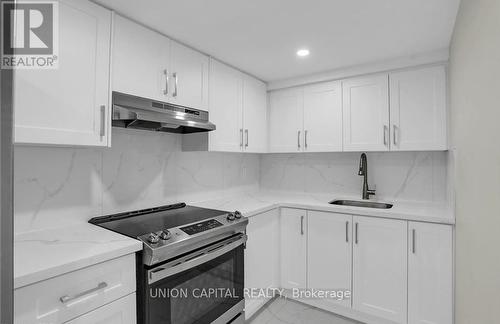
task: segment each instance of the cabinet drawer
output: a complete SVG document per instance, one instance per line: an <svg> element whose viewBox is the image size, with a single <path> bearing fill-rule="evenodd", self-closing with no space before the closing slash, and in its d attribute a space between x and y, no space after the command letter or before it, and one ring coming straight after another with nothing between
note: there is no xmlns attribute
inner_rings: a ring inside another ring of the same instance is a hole
<svg viewBox="0 0 500 324"><path fill-rule="evenodd" d="M14 292L14 305L15 323L63 323L136 291L135 264L135 257L133 253L119 258L95 265L17 289Z"/></svg>
<svg viewBox="0 0 500 324"><path fill-rule="evenodd" d="M134 293L122 298L76 318L66 323L67 324L136 324L136 295Z"/></svg>

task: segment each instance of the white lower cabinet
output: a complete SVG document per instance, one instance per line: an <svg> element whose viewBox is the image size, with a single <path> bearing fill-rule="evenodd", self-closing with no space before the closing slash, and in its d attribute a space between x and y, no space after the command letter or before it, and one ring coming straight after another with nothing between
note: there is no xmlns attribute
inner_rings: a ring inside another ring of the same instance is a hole
<svg viewBox="0 0 500 324"><path fill-rule="evenodd" d="M299 301L369 324L453 324L453 226L365 216L356 216L338 213L287 208L281 208L281 215L275 210L252 217L247 229L248 239L245 264L245 288L263 288L274 287L285 289L284 296L298 298L290 290L307 289L309 293L320 290L351 290L351 299L340 300L298 297ZM250 316L265 302L248 300L246 306Z"/></svg>
<svg viewBox="0 0 500 324"><path fill-rule="evenodd" d="M135 292L136 288L135 263L135 254L125 256L91 266L26 286L14 290L14 322L19 324L30 323L50 323L54 324L63 323L100 308ZM112 314L126 313L130 311L122 307L121 311L117 308L119 304L115 304L110 311L106 311L91 317L99 323L98 319L108 314L113 318ZM123 307L129 308L129 304L125 303ZM94 323L91 321L84 321L84 323ZM108 322L104 323L122 323L120 322Z"/></svg>
<svg viewBox="0 0 500 324"><path fill-rule="evenodd" d="M307 289L332 290L338 290L351 291L351 281L352 239L351 235L352 223L352 215L336 214L326 212L308 211L308 222L307 227L308 231L307 258ZM351 298L341 300L330 298L326 302L351 307Z"/></svg>
<svg viewBox="0 0 500 324"><path fill-rule="evenodd" d="M413 222L409 222L408 277L408 324L451 324L453 320L453 250L453 234L451 226Z"/></svg>
<svg viewBox="0 0 500 324"><path fill-rule="evenodd" d="M353 309L398 323L406 323L407 311L407 221L354 216L353 279Z"/></svg>
<svg viewBox="0 0 500 324"><path fill-rule="evenodd" d="M136 324L136 294L134 293L101 307L70 321L66 322L68 324Z"/></svg>
<svg viewBox="0 0 500 324"><path fill-rule="evenodd" d="M280 220L281 260L281 288L290 289L302 289L306 288L306 249L307 241L306 239L307 211L305 210L282 208Z"/></svg>
<svg viewBox="0 0 500 324"><path fill-rule="evenodd" d="M250 317L270 299L259 296L259 293L266 289L279 287L279 236L275 234L279 231L279 209L275 209L264 213L250 217L246 232L248 237L245 252L245 287L257 298L249 298L251 295L245 296L245 313L246 319Z"/></svg>

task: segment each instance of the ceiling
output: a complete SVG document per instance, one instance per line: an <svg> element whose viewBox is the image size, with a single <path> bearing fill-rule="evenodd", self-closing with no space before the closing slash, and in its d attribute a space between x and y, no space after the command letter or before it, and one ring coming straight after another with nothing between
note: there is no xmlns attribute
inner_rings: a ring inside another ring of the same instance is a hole
<svg viewBox="0 0 500 324"><path fill-rule="evenodd" d="M124 15L266 81L276 81L331 70L445 49L449 45L460 0L174 0L94 0ZM297 58L296 51L305 46L312 53L306 58Z"/></svg>

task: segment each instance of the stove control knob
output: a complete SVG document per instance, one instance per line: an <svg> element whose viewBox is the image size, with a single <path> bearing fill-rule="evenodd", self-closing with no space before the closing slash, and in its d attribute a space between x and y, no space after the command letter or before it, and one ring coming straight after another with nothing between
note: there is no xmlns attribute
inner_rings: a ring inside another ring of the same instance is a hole
<svg viewBox="0 0 500 324"><path fill-rule="evenodd" d="M171 234L169 230L164 230L160 235L160 239L163 240L169 240L171 238Z"/></svg>
<svg viewBox="0 0 500 324"><path fill-rule="evenodd" d="M159 242L159 236L155 233L150 233L148 237L148 242L154 244L155 244Z"/></svg>
<svg viewBox="0 0 500 324"><path fill-rule="evenodd" d="M227 218L228 221L234 221L235 219L235 214L233 213L228 213Z"/></svg>
<svg viewBox="0 0 500 324"><path fill-rule="evenodd" d="M235 210L234 215L236 219L241 219L242 217L242 216L241 212L237 211L236 212Z"/></svg>

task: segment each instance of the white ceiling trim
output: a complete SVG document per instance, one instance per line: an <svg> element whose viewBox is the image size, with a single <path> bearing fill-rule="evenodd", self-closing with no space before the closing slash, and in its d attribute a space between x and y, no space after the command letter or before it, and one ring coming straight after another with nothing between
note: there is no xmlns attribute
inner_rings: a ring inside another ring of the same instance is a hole
<svg viewBox="0 0 500 324"><path fill-rule="evenodd" d="M363 75L397 70L426 65L447 63L449 59L449 48L420 54L406 57L402 57L349 67L305 76L282 80L267 82L267 91L276 90L298 86L315 83L343 79Z"/></svg>

